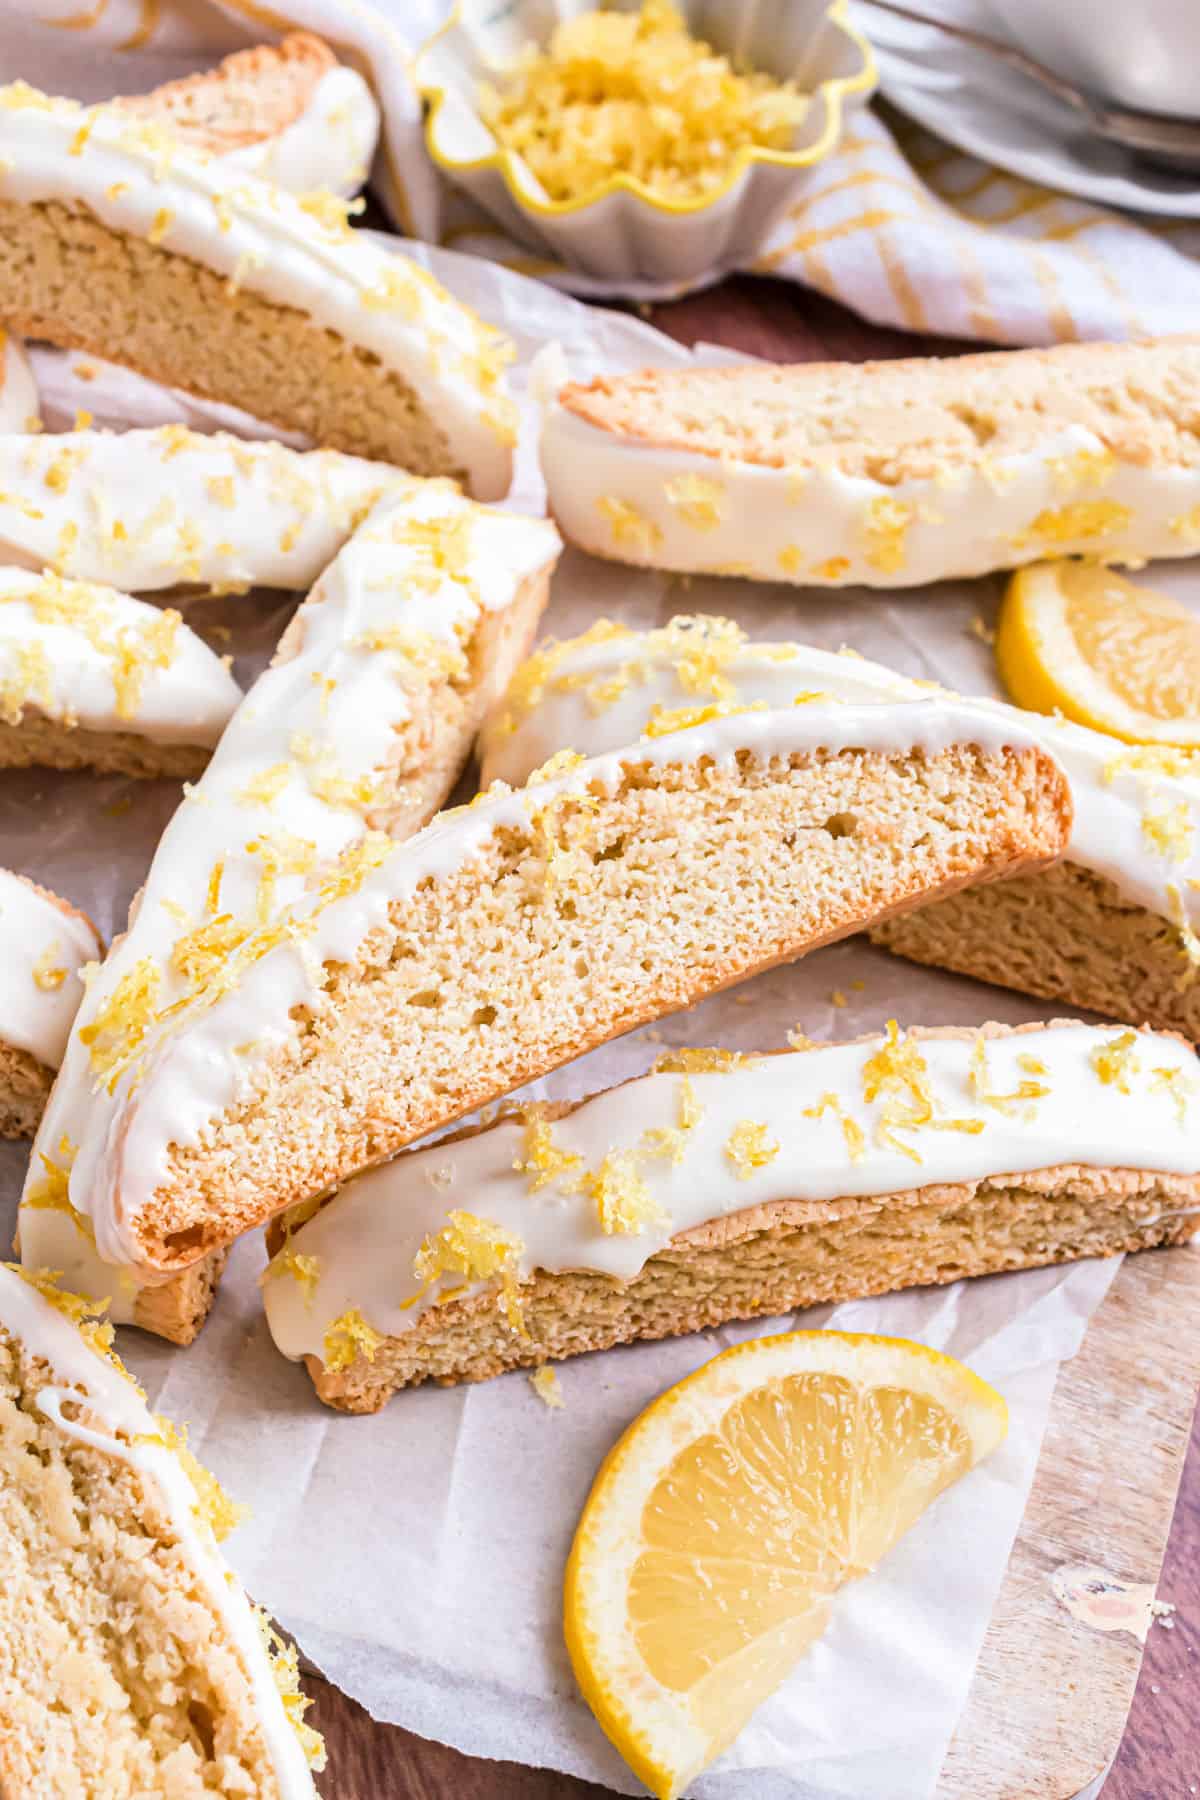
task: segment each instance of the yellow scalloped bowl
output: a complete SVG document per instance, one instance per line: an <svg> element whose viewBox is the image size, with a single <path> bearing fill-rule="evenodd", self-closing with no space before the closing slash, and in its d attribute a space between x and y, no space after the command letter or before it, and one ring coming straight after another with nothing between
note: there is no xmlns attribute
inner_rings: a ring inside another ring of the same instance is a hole
<svg viewBox="0 0 1200 1800"><path fill-rule="evenodd" d="M519 244L585 278L593 291L655 288L672 292L702 284L751 261L776 221L799 196L811 168L836 150L848 111L867 101L877 75L870 44L846 19L847 0L689 0L677 0L690 30L723 53L754 65L779 80L795 79L812 101L788 151L750 148L738 152L726 182L714 193L689 203L663 199L631 176L618 176L593 195L568 203L551 201L523 158L501 146L479 116L475 97L480 80L497 82L530 42L543 46L558 21L592 8L582 0L515 0L502 8L481 0L460 0L446 23L416 54L414 80L427 105L426 142L434 163ZM611 0L623 10L635 10L640 0Z"/></svg>

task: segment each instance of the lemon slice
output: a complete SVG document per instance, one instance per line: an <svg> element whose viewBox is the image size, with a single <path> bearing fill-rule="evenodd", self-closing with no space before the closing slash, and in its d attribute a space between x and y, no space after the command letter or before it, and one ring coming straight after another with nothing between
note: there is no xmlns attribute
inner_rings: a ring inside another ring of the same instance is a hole
<svg viewBox="0 0 1200 1800"><path fill-rule="evenodd" d="M1172 597L1136 585L1107 567L1064 559L1031 565L1011 577L999 616L995 649L1000 674L1013 701L1038 712L1053 712L1132 742L1200 746L1200 620Z"/></svg>
<svg viewBox="0 0 1200 1800"><path fill-rule="evenodd" d="M824 1628L835 1590L870 1570L940 1493L1004 1440L1008 1413L1001 1397L960 1363L909 1341L829 1332L804 1332L753 1340L719 1355L646 1408L608 1454L587 1501L569 1558L565 1587L565 1638L580 1687L602 1727L641 1780L662 1800L673 1800L728 1744Z"/></svg>

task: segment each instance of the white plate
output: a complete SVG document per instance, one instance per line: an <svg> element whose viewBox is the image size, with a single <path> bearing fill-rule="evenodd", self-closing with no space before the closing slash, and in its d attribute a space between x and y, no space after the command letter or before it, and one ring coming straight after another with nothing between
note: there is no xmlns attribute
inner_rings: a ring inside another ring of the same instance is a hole
<svg viewBox="0 0 1200 1800"><path fill-rule="evenodd" d="M953 145L1014 174L1065 193L1109 207L1178 218L1200 218L1200 177L1175 175L1142 162L1118 146L1087 133L1079 117L1042 88L1002 62L935 29L890 16L863 0L854 0L851 17L868 34L876 50L882 94L900 110ZM1007 35L1000 19L979 0L941 0L946 17L998 37Z"/></svg>

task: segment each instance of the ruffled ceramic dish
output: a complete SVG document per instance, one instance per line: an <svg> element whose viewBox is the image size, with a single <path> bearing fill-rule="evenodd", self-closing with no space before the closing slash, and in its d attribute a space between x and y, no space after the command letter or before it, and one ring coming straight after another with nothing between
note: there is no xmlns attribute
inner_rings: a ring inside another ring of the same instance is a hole
<svg viewBox="0 0 1200 1800"><path fill-rule="evenodd" d="M689 30L722 53L781 80L792 80L812 98L787 150L750 148L739 151L721 188L694 201L666 200L629 175L620 175L583 200L552 201L523 157L502 146L480 117L477 102L479 82L500 83L528 45L545 46L557 22L591 9L590 0L460 0L444 27L419 50L413 67L416 84L427 104L426 139L433 161L518 242L557 263L619 289L621 283L687 287L748 263L804 184L810 169L837 147L848 111L866 101L877 79L871 46L845 18L847 0L678 0ZM621 10L635 11L639 0L609 0Z"/></svg>

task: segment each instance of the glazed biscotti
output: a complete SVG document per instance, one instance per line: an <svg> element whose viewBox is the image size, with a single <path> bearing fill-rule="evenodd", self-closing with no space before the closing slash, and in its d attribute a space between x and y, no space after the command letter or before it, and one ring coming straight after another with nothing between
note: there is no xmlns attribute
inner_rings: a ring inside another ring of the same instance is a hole
<svg viewBox="0 0 1200 1800"><path fill-rule="evenodd" d="M991 888L973 889L870 929L875 940L913 959L1068 1005L1200 1038L1200 758L1184 751L1131 746L1101 733L983 699L961 702L992 718L1021 720L1068 775L1075 815L1065 857L1057 866ZM516 781L564 746L591 755L633 742L665 715L706 705L813 706L918 698L931 688L847 651L835 654L795 643L752 643L734 622L709 616L682 617L658 630L641 634L602 620L580 639L545 645L523 666L483 734L483 777Z"/></svg>
<svg viewBox="0 0 1200 1800"><path fill-rule="evenodd" d="M0 868L0 1137L31 1136L35 1132L68 1041L69 1031L83 996L82 971L101 958L104 949L90 920L71 904L22 876Z"/></svg>
<svg viewBox="0 0 1200 1800"><path fill-rule="evenodd" d="M161 85L145 95L122 97L112 103L121 113L166 127L186 148L224 160L229 169L257 175L300 195L322 188L347 196L356 193L366 180L378 136L380 111L368 86L358 72L340 63L326 44L307 32L292 32L275 45L258 45L228 56L213 70Z"/></svg>
<svg viewBox="0 0 1200 1800"><path fill-rule="evenodd" d="M156 607L106 587L63 580L49 572L39 577L20 569L0 568L0 767L47 766L62 769L93 768L137 777L197 775L242 697L226 663L185 625L178 611Z"/></svg>
<svg viewBox="0 0 1200 1800"><path fill-rule="evenodd" d="M912 1286L1184 1241L1200 1227L1200 1063L1177 1038L1062 1023L1019 1030L916 1031L757 1057L719 1050L668 1051L650 1074L574 1106L532 1106L484 1128L401 1156L352 1180L307 1220L274 1223L263 1295L273 1336L286 1355L305 1359L321 1399L349 1411L374 1412L399 1388L426 1380L462 1382L636 1339L656 1338Z"/></svg>
<svg viewBox="0 0 1200 1800"><path fill-rule="evenodd" d="M0 1678L0 1790L7 1800L248 1800L316 1800L310 1768L324 1766L322 1740L304 1722L295 1651L276 1636L267 1617L251 1605L217 1545L238 1522L239 1510L185 1448L185 1435L168 1420L151 1414L139 1389L110 1349L111 1331L88 1316L97 1309L49 1284L0 1264Z"/></svg>
<svg viewBox="0 0 1200 1800"><path fill-rule="evenodd" d="M543 606L559 543L551 524L474 506L446 482L413 482L401 496L383 499L328 569L285 633L274 663L236 712L200 782L187 795L160 842L128 929L90 985L35 1151L20 1214L20 1251L26 1267L55 1267L75 1290L112 1299L111 1315L184 1342L194 1336L207 1311L219 1270L200 1239L152 1274L183 1272L164 1284L145 1286L113 1233L91 1231L89 1185L127 1119L149 1094L153 1066L174 1086L168 1064L188 1020L229 1018L219 996L235 997L271 946L293 951L307 970L320 949L354 951L351 939L315 940L313 924L443 803L470 751L480 721L526 650ZM225 1079L235 1091L291 1032L283 986L271 998L284 1004L280 1018L238 1025L189 1081L189 1105L203 1109Z"/></svg>
<svg viewBox="0 0 1200 1800"><path fill-rule="evenodd" d="M750 366L661 370L562 386L543 420L542 458L552 512L567 538L597 555L668 570L736 574L809 586L856 584L895 588L1015 566L1049 554L1086 553L1117 561L1193 554L1200 546L1200 337L1179 337L1126 345L1096 344L867 365Z"/></svg>
<svg viewBox="0 0 1200 1800"><path fill-rule="evenodd" d="M715 718L619 754L547 772L520 791L496 790L434 822L409 842L359 841L265 929L238 913L233 949L217 964L188 957L168 982L147 959L90 989L86 1026L76 1034L43 1132L54 1143L68 1092L93 1110L70 1174L70 1205L86 1218L102 1256L155 1277L182 1269L278 1211L623 1031L944 891L1056 857L1069 831L1070 804L1062 775L1019 729L937 701L809 714L802 708Z"/></svg>
<svg viewBox="0 0 1200 1800"><path fill-rule="evenodd" d="M236 407L320 445L398 465L419 474L455 476L479 499L499 499L510 486L516 414L503 381L512 346L441 287L420 265L349 229L345 205L327 192L297 198L271 182L240 179L223 161L181 146L171 130L110 107L84 109L16 83L0 91L0 320L19 333L114 361L166 385Z"/></svg>
<svg viewBox="0 0 1200 1800"><path fill-rule="evenodd" d="M138 593L194 585L234 594L254 585L308 590L381 496L414 491L413 478L385 465L331 451L300 452L271 441L248 441L225 433L205 434L174 424L120 432L86 429L42 436L0 433L0 556L6 562Z"/></svg>

